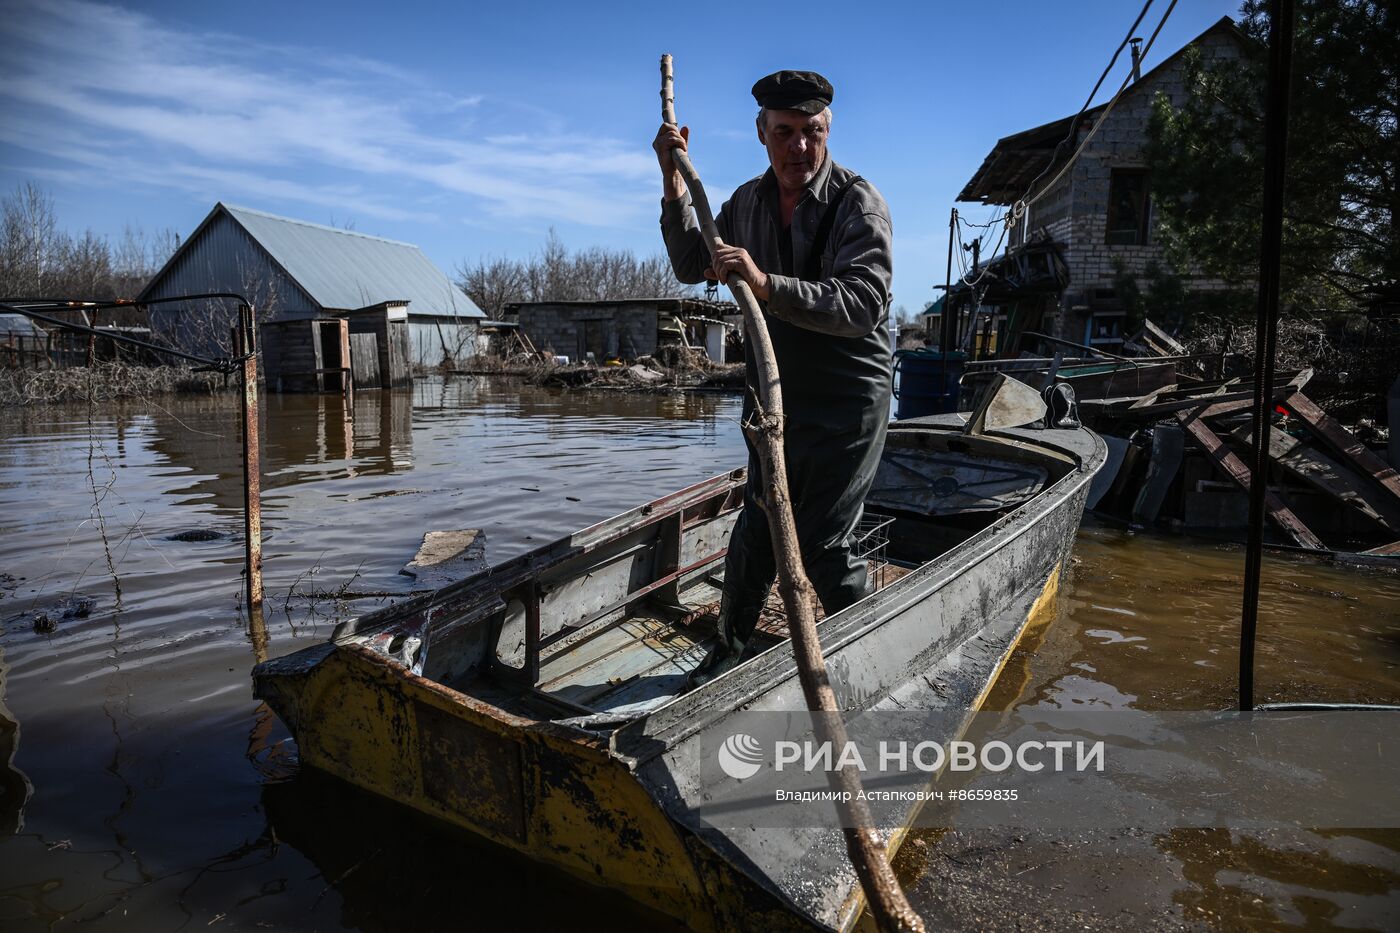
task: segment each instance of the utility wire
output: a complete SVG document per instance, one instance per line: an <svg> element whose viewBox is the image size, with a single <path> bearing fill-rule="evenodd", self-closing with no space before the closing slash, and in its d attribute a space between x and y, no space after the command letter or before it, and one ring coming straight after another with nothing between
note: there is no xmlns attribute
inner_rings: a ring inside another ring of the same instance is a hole
<svg viewBox="0 0 1400 933"><path fill-rule="evenodd" d="M145 299L141 300L120 298L107 300L72 299L47 297L27 298L5 298L5 302L10 305L36 305L48 310L98 310L124 308L200 300L229 299L237 300L244 304L252 305L242 294L216 292Z"/></svg>
<svg viewBox="0 0 1400 933"><path fill-rule="evenodd" d="M1083 141L1051 181L1044 186L1039 193L1027 200L1022 201L1025 207L1029 207L1050 191L1076 162L1132 81L1131 72L1124 80L1119 89L1105 106ZM1142 51L1140 59L1145 58L1178 1L1172 0Z"/></svg>
<svg viewBox="0 0 1400 933"><path fill-rule="evenodd" d="M1079 111L1072 119L1067 134L1056 146L1051 158L1040 172L1027 186L1020 199L1021 201L1034 190L1036 185L1054 163L1055 159L1063 148L1072 142L1081 118L1089 108L1094 98L1119 58L1124 48L1129 44L1137 29L1155 0L1147 0L1122 40ZM1170 6L1166 15L1170 15ZM1165 22L1166 16L1161 21ZM1162 27L1159 23L1158 30Z"/></svg>
<svg viewBox="0 0 1400 933"><path fill-rule="evenodd" d="M102 337L173 357L187 360L223 373L232 373L239 364L248 359L248 355L222 359L210 359L159 345L110 330L106 330L65 321L17 304L0 303L0 311L16 314L66 330ZM46 310L59 310L85 308L128 307L135 303L126 300L118 303L49 301L42 305ZM242 298L233 294L212 294L158 299L144 303L162 303L200 298ZM39 303L31 300L21 304Z"/></svg>
<svg viewBox="0 0 1400 933"><path fill-rule="evenodd" d="M1007 212L1003 211L990 220L984 223L963 222L960 215L959 223L971 228L988 229L997 224L1002 222Z"/></svg>
<svg viewBox="0 0 1400 933"><path fill-rule="evenodd" d="M1000 217L993 220L1005 220L996 244L987 255L994 258L1005 239L1007 231L1023 217L1027 209L1039 200L1058 183L1077 161L1132 81L1131 72L1123 81L1118 90L1107 103L1084 139L1051 180L1043 186L1038 194L1029 196L1041 179L1054 163L1054 156L1027 186L1021 198L1017 199ZM1078 123L1154 1L1147 0L1082 107L1072 120L1067 136L1056 146L1055 153L1073 139ZM1145 59L1179 0L1170 0L1169 4L1139 56L1139 61ZM985 266L975 277L969 280L964 272L961 281L969 287L975 287L987 274Z"/></svg>

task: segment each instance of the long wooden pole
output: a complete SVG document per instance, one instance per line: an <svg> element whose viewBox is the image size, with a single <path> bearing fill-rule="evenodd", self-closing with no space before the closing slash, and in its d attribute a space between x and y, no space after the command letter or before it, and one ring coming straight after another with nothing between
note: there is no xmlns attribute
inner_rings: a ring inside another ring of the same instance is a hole
<svg viewBox="0 0 1400 933"><path fill-rule="evenodd" d="M239 322L235 332L237 353L245 358L242 363L241 386L243 393L242 419L245 514L245 557L247 598L250 613L260 613L264 597L262 570L262 546L260 500L260 458L256 323L253 310L247 304L239 304Z"/></svg>
<svg viewBox="0 0 1400 933"><path fill-rule="evenodd" d="M802 563L787 480L783 436L783 407L781 383L768 330L754 295L743 278L734 273L726 283L743 313L749 347L758 372L754 415L744 427L758 453L764 490L763 502L775 551L779 589L785 608L800 681L808 707L812 711L818 740L838 750L847 746L847 732L829 678L816 631L816 594ZM848 853L877 924L884 930L924 931L924 923L908 902L890 866L883 844L862 793L858 772L845 768L826 772L844 825ZM685 150L672 149L672 156L686 183L711 259L721 240L701 181ZM676 126L671 55L661 56L663 122Z"/></svg>

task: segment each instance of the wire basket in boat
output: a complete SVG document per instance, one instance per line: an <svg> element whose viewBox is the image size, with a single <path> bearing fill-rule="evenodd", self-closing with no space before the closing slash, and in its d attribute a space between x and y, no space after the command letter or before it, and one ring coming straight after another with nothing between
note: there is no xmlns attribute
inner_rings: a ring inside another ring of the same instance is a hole
<svg viewBox="0 0 1400 933"><path fill-rule="evenodd" d="M889 541L889 529L894 521L893 517L866 511L855 529L855 541L852 548L854 555L867 561L870 568L871 577L877 589L886 584L888 562L886 553Z"/></svg>

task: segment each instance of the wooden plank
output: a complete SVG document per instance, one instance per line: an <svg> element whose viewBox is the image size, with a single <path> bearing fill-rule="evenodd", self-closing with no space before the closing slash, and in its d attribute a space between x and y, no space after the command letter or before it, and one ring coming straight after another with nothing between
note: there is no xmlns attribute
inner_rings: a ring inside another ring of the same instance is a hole
<svg viewBox="0 0 1400 933"><path fill-rule="evenodd" d="M1194 398L1202 398L1218 394L1228 388L1237 386L1241 379L1237 377L1227 380L1202 381L1166 388L1161 394L1160 401L1167 401ZM1287 376L1279 376L1275 381L1286 381Z"/></svg>
<svg viewBox="0 0 1400 933"><path fill-rule="evenodd" d="M389 358L390 362L391 386L401 386L410 380L409 363L410 349L407 322L391 321L388 325L386 335L390 352Z"/></svg>
<svg viewBox="0 0 1400 933"><path fill-rule="evenodd" d="M1394 531L1400 532L1400 505L1393 503L1383 494L1372 489L1361 476L1319 451L1312 449L1297 439L1276 428L1271 428L1269 456L1289 473L1355 509L1368 519ZM1252 429L1248 425L1237 428L1232 434L1245 443L1252 445Z"/></svg>
<svg viewBox="0 0 1400 933"><path fill-rule="evenodd" d="M1167 492L1181 468L1184 448L1184 438L1182 432L1169 425L1157 425L1154 429L1151 455L1147 476L1142 485L1132 510L1133 521L1145 525L1155 522Z"/></svg>
<svg viewBox="0 0 1400 933"><path fill-rule="evenodd" d="M1237 391L1245 388L1244 377L1233 377L1228 379L1214 380L1205 380L1186 384L1167 392L1160 401L1166 401L1196 397L1203 398L1219 394L1227 389ZM1275 388L1288 387L1299 390L1311 379L1313 372L1310 368L1301 370L1275 374L1274 383ZM1249 385L1252 387L1252 378Z"/></svg>
<svg viewBox="0 0 1400 933"><path fill-rule="evenodd" d="M1129 406L1129 411L1142 408L1155 403L1158 399L1164 395L1178 391L1178 384L1172 383L1152 391L1144 395Z"/></svg>
<svg viewBox="0 0 1400 933"><path fill-rule="evenodd" d="M353 385L357 388L380 388L379 352L377 338L374 333L350 333L349 338L351 349L350 355Z"/></svg>
<svg viewBox="0 0 1400 933"><path fill-rule="evenodd" d="M1363 554L1377 556L1395 556L1400 557L1400 540L1386 545L1384 545L1362 552Z"/></svg>
<svg viewBox="0 0 1400 933"><path fill-rule="evenodd" d="M1249 409L1253 404L1252 392L1248 399L1220 402L1207 406L1196 416L1204 420ZM1276 405L1282 404L1284 400L1296 391L1296 386L1292 382L1276 387L1272 401Z"/></svg>
<svg viewBox="0 0 1400 933"><path fill-rule="evenodd" d="M1185 348L1149 320L1145 320L1142 328L1124 343L1124 352L1131 352L1143 358L1165 357L1186 355Z"/></svg>
<svg viewBox="0 0 1400 933"><path fill-rule="evenodd" d="M1222 405L1239 402L1245 402L1244 408L1253 400L1253 388L1233 388L1239 379L1233 379L1221 383L1213 384L1208 383L1183 389L1161 393L1153 403L1139 407L1132 407L1111 413L1116 415L1151 416L1188 412L1206 405ZM1285 374L1275 380L1275 392L1277 398L1280 393L1294 394L1312 375L1312 370L1304 370L1295 374Z"/></svg>
<svg viewBox="0 0 1400 933"><path fill-rule="evenodd" d="M1210 394L1154 403L1138 408L1131 407L1116 414L1138 417L1152 416L1170 414L1187 413L1211 403L1223 403L1243 401L1247 404L1253 400L1253 389L1217 394Z"/></svg>
<svg viewBox="0 0 1400 933"><path fill-rule="evenodd" d="M1200 410L1195 416L1203 420L1247 410L1253 406L1253 396L1247 399L1237 399L1232 401L1215 403L1207 406ZM1277 394L1274 399L1279 400Z"/></svg>
<svg viewBox="0 0 1400 933"><path fill-rule="evenodd" d="M1318 436L1394 497L1396 501L1400 501L1400 475L1394 467L1388 465L1351 434L1338 422L1299 391L1284 401L1284 406L1301 420Z"/></svg>
<svg viewBox="0 0 1400 933"><path fill-rule="evenodd" d="M1144 319L1143 335L1149 345L1160 356L1175 354L1185 354L1185 347L1163 331L1149 319Z"/></svg>
<svg viewBox="0 0 1400 933"><path fill-rule="evenodd" d="M353 374L352 370L349 333L349 319L342 318L338 322L339 326L338 330L340 351L340 364L343 370L340 379L340 389L342 393L347 395L351 394L353 386Z"/></svg>
<svg viewBox="0 0 1400 933"><path fill-rule="evenodd" d="M1250 488L1250 470L1239 457L1227 449L1223 441L1202 421L1191 412L1178 412L1176 416L1182 425L1217 464L1247 492ZM1320 550L1325 549L1321 541L1273 492L1265 489L1265 507L1269 514L1299 545Z"/></svg>

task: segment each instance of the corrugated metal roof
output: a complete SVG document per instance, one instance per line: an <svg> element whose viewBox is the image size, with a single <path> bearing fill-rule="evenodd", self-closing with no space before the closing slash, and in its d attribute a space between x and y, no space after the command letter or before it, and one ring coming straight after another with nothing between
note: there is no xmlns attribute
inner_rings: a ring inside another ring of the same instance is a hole
<svg viewBox="0 0 1400 933"><path fill-rule="evenodd" d="M0 317L0 334L14 334L18 336L44 338L47 333L31 319L23 315L12 313L2 313Z"/></svg>
<svg viewBox="0 0 1400 933"><path fill-rule="evenodd" d="M220 204L322 308L340 310L357 309L389 301L409 301L409 313L455 314L463 317L484 318L485 314L414 245L272 215L261 211Z"/></svg>

